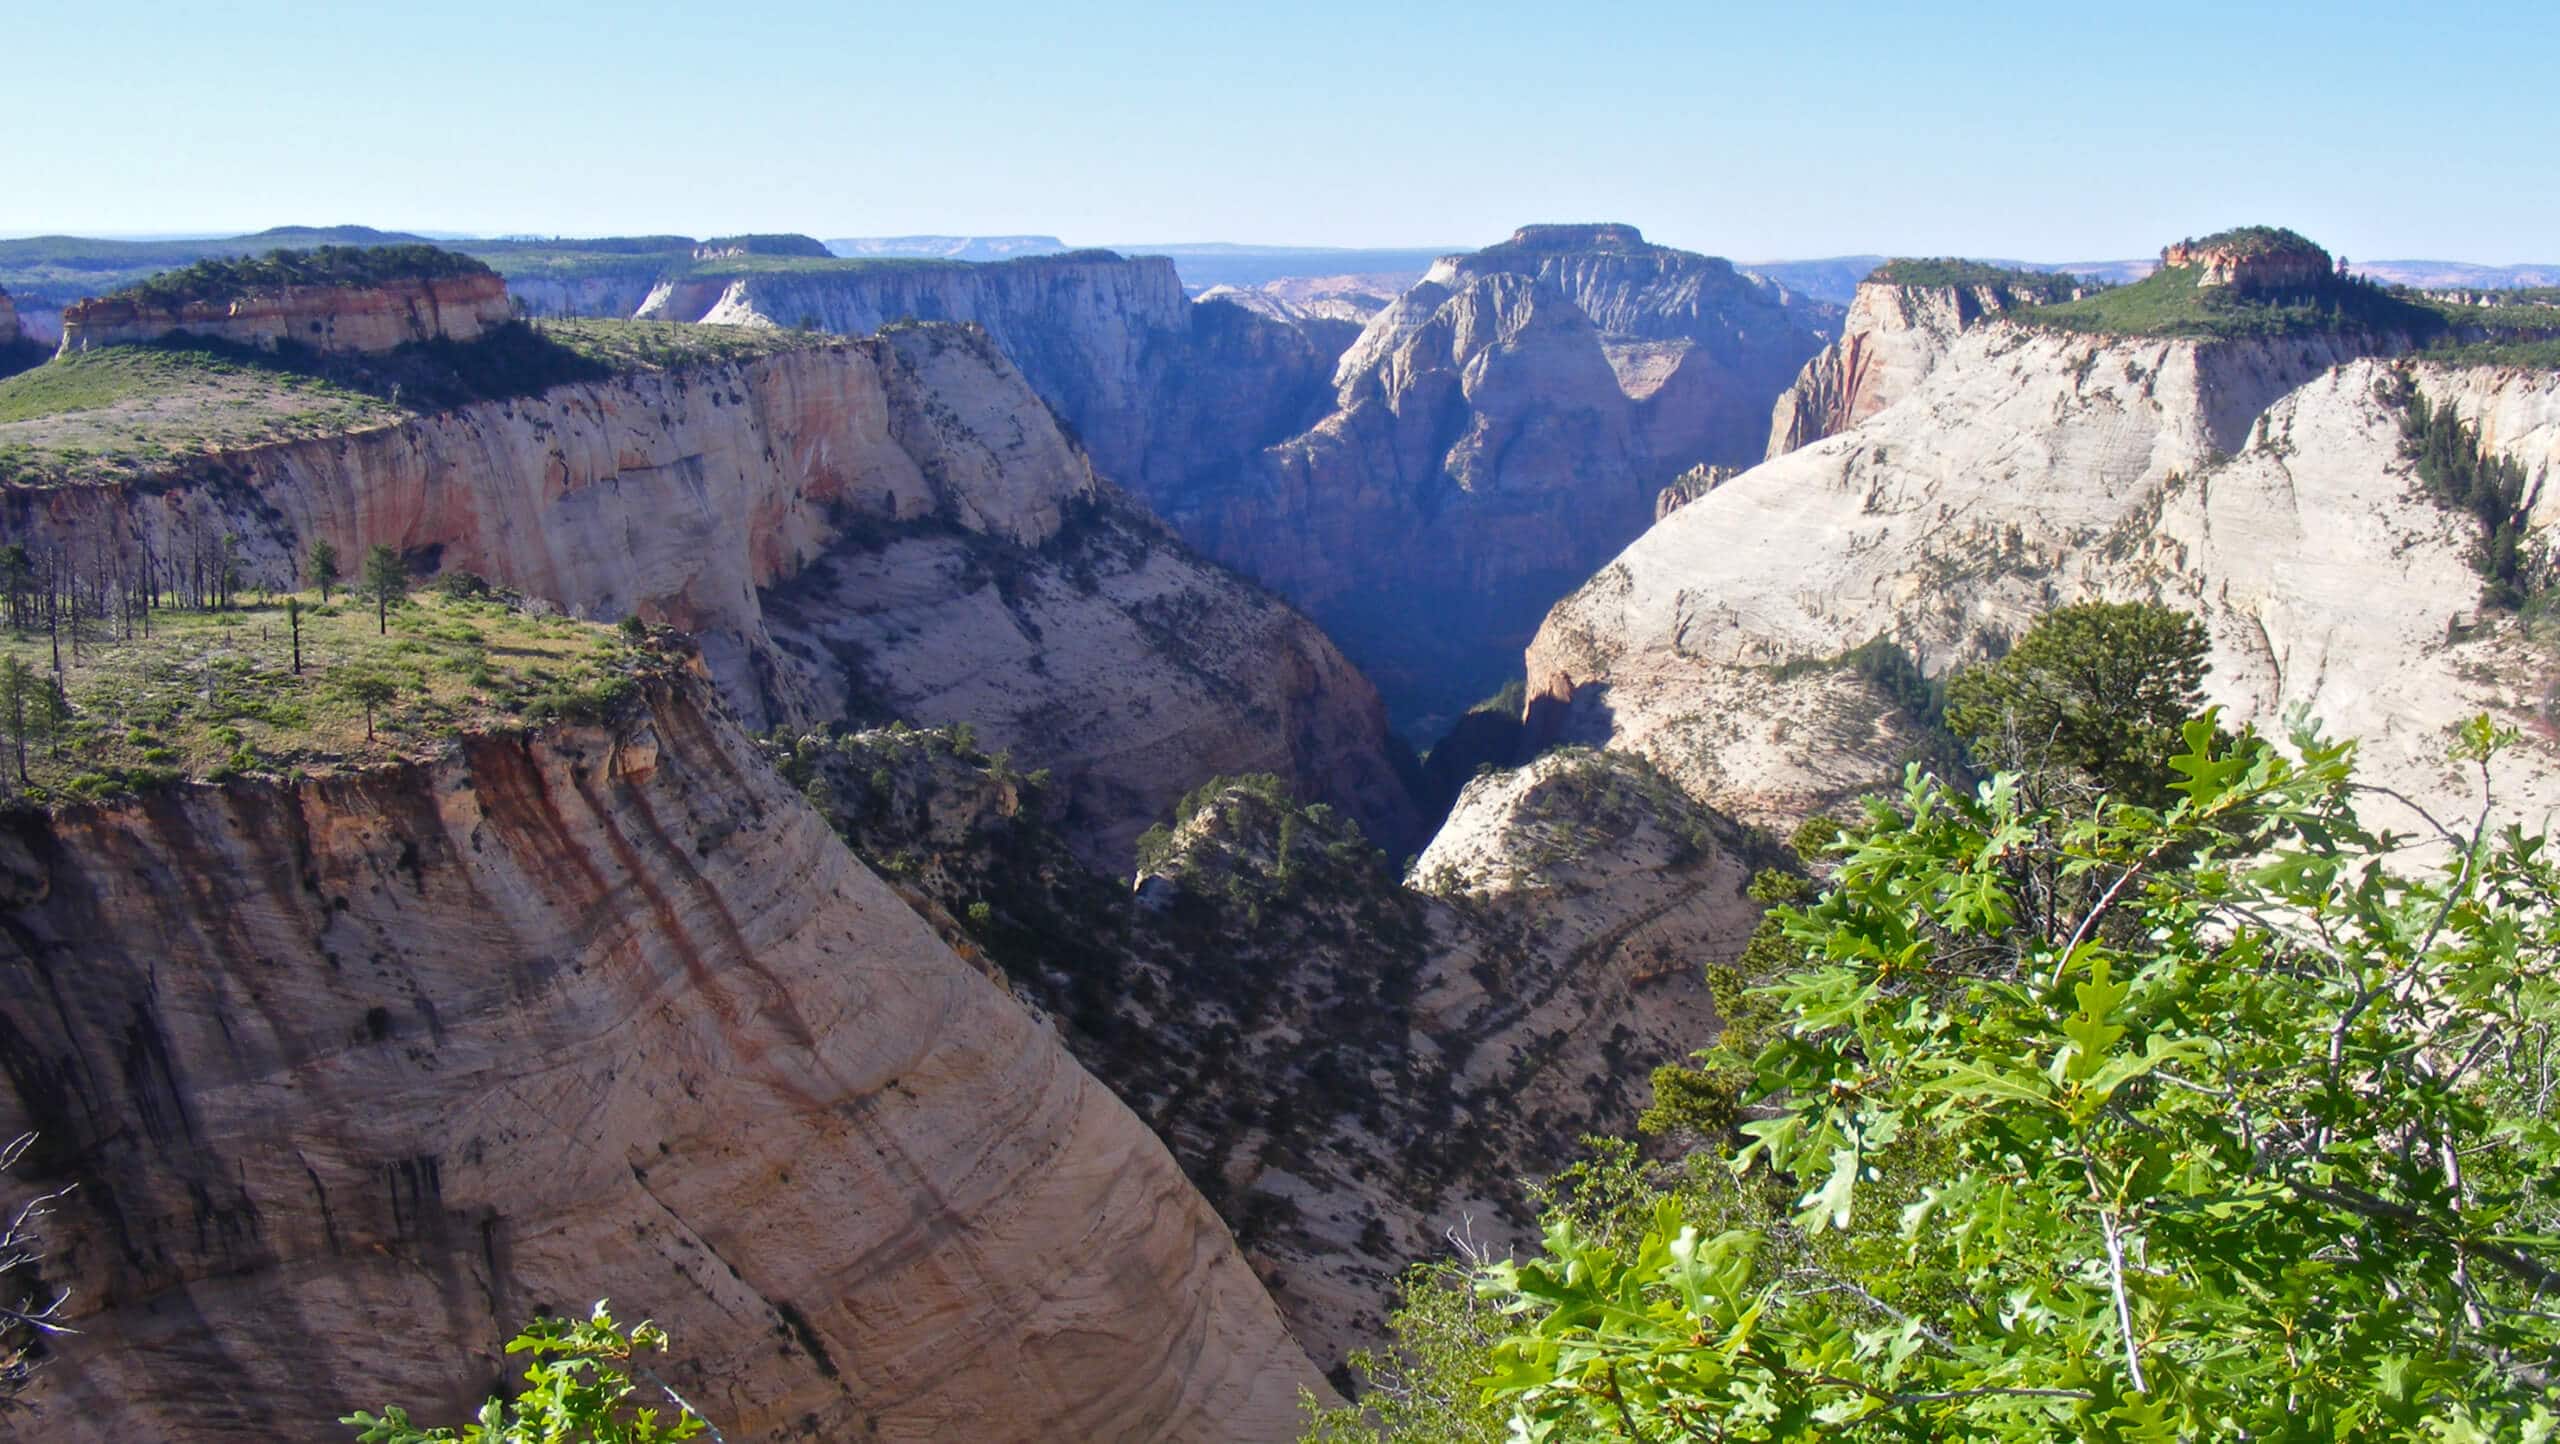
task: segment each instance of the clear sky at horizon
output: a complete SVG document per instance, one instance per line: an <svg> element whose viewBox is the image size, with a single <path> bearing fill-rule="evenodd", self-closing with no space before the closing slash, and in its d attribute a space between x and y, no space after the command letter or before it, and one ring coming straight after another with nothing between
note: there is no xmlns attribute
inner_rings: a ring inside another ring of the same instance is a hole
<svg viewBox="0 0 2560 1444"><path fill-rule="evenodd" d="M1214 240L1384 246L1482 245L1527 220L1626 220L1659 241L1750 260L1870 252L2093 259L2145 254L2167 239L2255 221L2291 225L2352 256L2560 262L2559 5L2550 0L2310 5L2165 3L2065 12L2042 6L1580 4L1029 5L1010 0L928 6L777 0L733 8L632 1L400 4L28 2L2 21L12 132L0 235L202 232L339 222L477 233L1049 233L1078 244Z"/></svg>

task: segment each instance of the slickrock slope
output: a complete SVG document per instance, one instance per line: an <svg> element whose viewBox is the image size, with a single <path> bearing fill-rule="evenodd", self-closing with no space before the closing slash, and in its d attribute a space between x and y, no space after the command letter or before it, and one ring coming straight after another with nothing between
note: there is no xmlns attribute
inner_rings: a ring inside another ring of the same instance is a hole
<svg viewBox="0 0 2560 1444"><path fill-rule="evenodd" d="M1549 602L1649 523L1657 491L1691 464L1752 460L1761 449L1768 403L1820 343L1821 314L1718 260L1645 244L1629 226L1529 227L1502 246L1446 259L1376 316L1337 364L1332 414L1227 476L1199 474L1177 490L1148 489L1147 499L1196 545L1277 589L1326 624L1406 713L1450 712L1499 684L1507 658Z"/></svg>
<svg viewBox="0 0 2560 1444"><path fill-rule="evenodd" d="M1965 332L1909 396L1853 429L1766 463L1675 512L1552 612L1528 655L1533 730L1643 751L1709 801L1771 823L1837 804L1888 774L1909 742L1903 719L1846 664L1847 650L1880 635L1898 639L1932 672L1974 655L1992 634L2014 635L2049 606L2082 599L2155 599L2198 611L2214 638L2210 696L2266 728L2304 704L2336 734L2364 737L2370 778L2457 809L2472 799L2438 764L2449 723L2478 709L2535 724L2559 668L2515 623L2481 616L2475 526L2422 499L2401 448L2388 362L2357 358L2391 339L2151 340L2056 334L2001 321ZM2549 475L2557 381L2550 373L2416 366L2423 391L2487 422L2492 441ZM2506 796L2513 811L2535 816L2560 797L2549 757L2540 750L2508 767Z"/></svg>
<svg viewBox="0 0 2560 1444"><path fill-rule="evenodd" d="M689 684L658 683L618 725L466 738L446 761L301 782L182 787L136 802L12 816L0 830L8 926L0 931L0 1128L41 1130L43 1149L9 1191L79 1184L55 1221L46 1282L70 1288L74 1334L37 1382L48 1440L319 1440L345 1437L337 1413L394 1398L453 1418L516 1365L498 1346L536 1308L580 1308L599 1295L674 1332L668 1380L738 1439L1289 1438L1300 1386L1323 1388L1221 1226L1146 1129L1005 994L944 948Z"/></svg>
<svg viewBox="0 0 2560 1444"><path fill-rule="evenodd" d="M400 278L365 286L290 286L230 299L163 305L123 298L81 301L64 309L61 351L153 341L178 332L225 342L271 349L284 341L326 352L382 352L413 342L438 338L466 343L511 319L506 282L493 273L470 275Z"/></svg>
<svg viewBox="0 0 2560 1444"><path fill-rule="evenodd" d="M1985 319L2017 306L2069 298L2075 291L2068 278L2019 274L2009 279L1959 284L1914 285L1892 280L1890 265L1858 286L1838 340L1813 358L1777 402L1770 421L1766 454L1771 459L1853 426L1905 396L1947 355L1957 335Z"/></svg>
<svg viewBox="0 0 2560 1444"><path fill-rule="evenodd" d="M1073 824L1096 858L1124 864L1128 840L1190 786L1220 770L1273 770L1351 811L1390 847L1417 843L1415 818L1387 759L1383 715L1373 690L1303 617L1190 554L1101 484L1013 369L972 329L924 325L863 342L814 345L741 365L711 365L554 388L535 398L470 406L352 435L258 448L167 480L0 494L0 527L13 537L87 545L100 536L176 558L205 535L234 534L246 576L284 581L315 537L353 558L375 543L482 575L592 618L635 614L694 633L721 688L751 726L897 716L972 723L1028 766L1056 767L1078 802Z"/></svg>
<svg viewBox="0 0 2560 1444"><path fill-rule="evenodd" d="M808 783L852 841L964 950L985 952L1021 995L1049 1012L1078 1056L1146 1117L1230 1224L1319 1364L1381 1342L1393 1278L1410 1259L1444 1252L1451 1228L1497 1246L1522 1242L1533 1222L1519 1183L1565 1163L1583 1133L1631 1128L1651 1069L1705 1043L1716 1026L1699 965L1738 953L1758 913L1745 894L1751 842L1631 757L1563 752L1469 790L1409 889L1328 809L1298 807L1266 780L1235 780L1190 799L1177 825L1145 844L1138 887L1085 870L1050 837L1043 788L940 735L880 732L781 743L785 774Z"/></svg>

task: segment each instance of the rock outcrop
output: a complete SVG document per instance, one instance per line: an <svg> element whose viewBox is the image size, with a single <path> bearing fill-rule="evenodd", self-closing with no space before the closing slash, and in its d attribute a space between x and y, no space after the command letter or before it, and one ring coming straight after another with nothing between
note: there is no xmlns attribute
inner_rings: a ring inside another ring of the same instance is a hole
<svg viewBox="0 0 2560 1444"><path fill-rule="evenodd" d="M211 1441L340 1439L339 1413L392 1400L453 1420L518 1366L499 1346L528 1315L606 1297L674 1333L665 1377L736 1439L1290 1438L1300 1388L1324 1389L1229 1237L1153 1136L1017 1004L941 944L689 684L660 684L618 725L465 738L446 761L315 780L181 787L141 801L10 816L0 834L9 926L0 932L0 1129L42 1136L4 1200L76 1183L52 1223L46 1285L68 1288L70 1334L35 1384L46 1439Z"/></svg>
<svg viewBox="0 0 2560 1444"><path fill-rule="evenodd" d="M695 262L730 260L748 257L792 257L822 259L832 258L834 254L825 243L803 234L776 233L711 238L694 246L690 255Z"/></svg>
<svg viewBox="0 0 2560 1444"><path fill-rule="evenodd" d="M1192 542L1304 606L1359 659L1405 716L1447 715L1498 685L1512 655L1551 600L1650 523L1658 490L1693 464L1749 461L1760 453L1769 401L1820 343L1823 315L1719 260L1646 244L1630 227L1528 227L1502 246L1444 260L1369 323L1335 367L1333 412L1230 473L1200 472L1174 489L1148 483L1142 494Z"/></svg>
<svg viewBox="0 0 2560 1444"><path fill-rule="evenodd" d="M1657 493L1653 519L1658 522L1672 512L1739 475L1740 468L1701 464L1683 473Z"/></svg>
<svg viewBox="0 0 2560 1444"><path fill-rule="evenodd" d="M441 339L468 342L511 320L506 283L493 273L395 279L362 286L288 286L228 299L161 304L126 298L87 299L64 309L60 349L67 354L89 348L154 341L178 332L218 341L269 349L286 342L324 352L384 352L409 343Z"/></svg>
<svg viewBox="0 0 2560 1444"><path fill-rule="evenodd" d="M1765 454L1771 459L1856 425L1910 393L1947 354L1957 336L1985 319L2016 307L2070 299L2077 291L2065 278L2019 276L2016 280L1923 285L1873 278L1859 284L1838 339L1811 360L1775 404Z"/></svg>
<svg viewBox="0 0 2560 1444"><path fill-rule="evenodd" d="M1417 844L1414 814L1390 765L1377 695L1315 628L1271 597L1202 562L1101 483L1012 367L969 327L923 326L756 360L559 387L533 398L471 406L353 435L266 447L132 485L13 491L0 500L0 527L14 537L186 555L188 537L231 534L247 576L285 583L315 538L354 558L378 542L446 568L465 568L592 618L633 614L694 633L721 688L752 726L875 717L970 722L1029 766L1055 767L1079 802L1075 826L1094 856L1122 865L1128 842L1188 787L1217 772L1270 769L1354 813L1385 846Z"/></svg>
<svg viewBox="0 0 2560 1444"><path fill-rule="evenodd" d="M1744 889L1755 854L1750 839L1630 756L1565 751L1473 783L1407 887L1329 809L1297 806L1269 779L1233 779L1188 799L1185 814L1144 849L1138 887L1082 869L1047 838L1040 787L939 737L883 732L781 743L786 774L807 781L864 856L873 858L962 949L983 949L1021 996L1047 1010L1076 1054L1150 1122L1232 1226L1309 1352L1330 1368L1354 1348L1381 1346L1394 1279L1411 1259L1443 1253L1451 1229L1497 1249L1531 1238L1535 1219L1522 1182L1563 1165L1584 1133L1627 1131L1646 1102L1649 1070L1707 1042L1717 1026L1700 965L1737 955L1758 917Z"/></svg>
<svg viewBox="0 0 2560 1444"><path fill-rule="evenodd" d="M2194 269L2193 284L2199 288L2229 287L2233 292L2261 294L2310 291L2331 283L2335 264L2327 251L2292 232L2250 228L2201 240L2174 243L2160 252L2163 269Z"/></svg>
<svg viewBox="0 0 2560 1444"><path fill-rule="evenodd" d="M13 345L21 339L20 323L15 306L6 290L0 288L0 347Z"/></svg>
<svg viewBox="0 0 2560 1444"><path fill-rule="evenodd" d="M2304 704L2336 734L2362 737L2369 778L2458 811L2474 801L2439 765L2448 725L2473 711L2537 719L2556 671L2522 629L2481 612L2474 523L2421 498L2401 449L2388 363L2360 355L2395 343L2366 333L2219 342L2057 334L2000 321L1966 330L1905 398L1850 430L1770 461L1673 513L1553 611L1528 654L1532 731L1642 751L1708 801L1772 825L1836 805L1882 781L1913 742L1909 720L1849 665L1851 649L1880 636L1898 641L1932 674L1967 659L2056 604L2080 600L2158 600L2198 612L2213 635L2211 698L2267 728ZM2555 379L2548 373L2418 366L2417 381L2547 478L2553 457ZM2549 755L2538 746L2509 768L2507 801L2528 816L2560 800Z"/></svg>

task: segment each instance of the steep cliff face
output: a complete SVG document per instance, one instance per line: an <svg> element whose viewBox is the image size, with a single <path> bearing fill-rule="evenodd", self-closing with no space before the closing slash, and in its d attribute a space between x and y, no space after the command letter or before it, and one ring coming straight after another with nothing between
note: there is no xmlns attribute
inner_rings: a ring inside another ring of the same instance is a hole
<svg viewBox="0 0 2560 1444"><path fill-rule="evenodd" d="M1304 433L1265 450L1249 467L1146 493L1151 503L1202 549L1271 585L1323 621L1408 716L1451 712L1500 683L1509 656L1553 598L1646 526L1659 488L1697 462L1750 460L1760 450L1768 401L1820 343L1821 313L1715 259L1648 245L1628 227L1529 227L1503 246L1445 260L1376 316L1335 366L1335 409Z"/></svg>
<svg viewBox="0 0 2560 1444"><path fill-rule="evenodd" d="M662 286L640 309L642 318L814 327L839 334L865 336L896 320L957 321L977 323L1058 413L1074 421L1105 476L1127 478L1144 445L1144 398L1137 378L1151 338L1186 330L1188 304L1169 260L1125 260L1109 253L1074 253L991 264L894 263L807 272L757 272L730 278L709 277Z"/></svg>
<svg viewBox="0 0 2560 1444"><path fill-rule="evenodd" d="M22 330L19 315L8 292L0 289L0 377L5 377L41 364L51 353L51 348L31 334Z"/></svg>
<svg viewBox="0 0 2560 1444"><path fill-rule="evenodd" d="M1047 1010L1077 1055L1149 1121L1228 1221L1319 1364L1381 1342L1394 1279L1408 1260L1441 1251L1452 1228L1496 1247L1524 1241L1533 1223L1521 1182L1565 1163L1578 1136L1632 1127L1650 1069L1704 1043L1716 1027L1699 964L1735 955L1757 917L1745 889L1749 842L1633 758L1573 752L1471 788L1408 888L1327 809L1299 807L1266 780L1241 779L1191 798L1178 822L1146 847L1138 887L1083 869L1047 835L1050 802L1036 783L927 733L781 743L786 774L808 782L855 844L961 947L986 954L1024 998Z"/></svg>
<svg viewBox="0 0 2560 1444"><path fill-rule="evenodd" d="M638 257L623 265L594 264L574 274L558 275L520 270L505 277L509 295L522 305L528 315L539 317L588 317L629 318L639 312L659 286L663 262L653 257Z"/></svg>
<svg viewBox="0 0 2560 1444"><path fill-rule="evenodd" d="M2479 432L2482 443L2524 466L2534 526L2538 531L2560 521L2560 429L2560 375L2550 370L2508 366L2465 366L2420 363L2412 372L2431 405L2448 408Z"/></svg>
<svg viewBox="0 0 2560 1444"><path fill-rule="evenodd" d="M2213 633L2212 698L2266 727L2305 703L2337 734L2362 736L2373 779L2458 808L2467 800L2439 766L2446 725L2473 710L2534 719L2554 670L2544 647L2511 623L2481 617L2473 525L2422 499L2401 452L2397 416L2381 398L2387 363L2357 359L2360 348L2391 343L2326 336L2224 342L2067 337L2002 322L1967 330L1906 398L1853 429L1766 463L1676 511L1551 613L1528 655L1534 731L1642 750L1708 800L1774 824L1838 803L1884 778L1910 741L1903 718L1848 665L1847 650L1880 635L1898 639L1934 673L2061 602L2155 598L2199 612ZM2549 461L2550 377L2418 367L2423 388L2491 420L2498 442ZM2532 810L2549 789L2550 761L2537 752L2510 769L2509 800Z"/></svg>
<svg viewBox="0 0 2560 1444"><path fill-rule="evenodd" d="M2023 301L2001 284L1914 286L1872 280L1859 285L1838 340L1808 361L1792 386L1779 396L1770 421L1766 454L1771 459L1856 425L1908 394L1947 355L1959 333Z"/></svg>
<svg viewBox="0 0 2560 1444"><path fill-rule="evenodd" d="M1340 324L1321 318L1252 313L1224 299L1190 303L1170 259L1076 252L983 264L892 262L837 268L748 271L733 277L705 274L661 282L639 307L640 317L813 328L858 337L902 319L968 321L982 326L1044 402L1073 429L1103 475L1150 497L1205 469L1228 466L1309 423L1328 399L1323 380L1348 337Z"/></svg>
<svg viewBox="0 0 2560 1444"><path fill-rule="evenodd" d="M247 576L287 581L310 540L328 538L348 558L377 543L483 575L593 618L635 614L694 633L719 685L752 726L898 714L923 721L971 721L1030 765L1057 767L1083 801L1080 837L1116 866L1130 838L1191 785L1221 769L1277 770L1352 811L1388 846L1411 845L1414 819L1387 761L1376 694L1313 627L1271 598L1200 562L1099 483L1016 372L974 330L929 325L759 360L555 388L536 398L472 406L352 435L250 450L182 475L123 486L17 490L0 499L11 536L184 555L192 538L233 534Z"/></svg>
<svg viewBox="0 0 2560 1444"><path fill-rule="evenodd" d="M45 1437L74 1441L342 1438L336 1414L395 1398L455 1418L514 1365L497 1350L523 1317L605 1296L675 1333L667 1379L737 1438L1289 1438L1300 1386L1322 1388L1227 1235L1154 1138L1017 1005L953 954L846 849L692 686L662 683L619 725L466 738L446 761L302 782L180 788L134 803L11 817L0 830L0 874L11 903L0 936L0 1128L41 1130L43 1147L11 1192L79 1184L56 1220L47 1282L70 1288L72 1334L38 1382Z"/></svg>
<svg viewBox="0 0 2560 1444"><path fill-rule="evenodd" d="M511 317L505 281L493 274L394 279L365 286L288 286L231 299L163 305L123 298L84 300L64 309L61 351L147 342L179 332L224 342L270 349L284 341L324 352L384 352L414 342L443 339L467 343Z"/></svg>

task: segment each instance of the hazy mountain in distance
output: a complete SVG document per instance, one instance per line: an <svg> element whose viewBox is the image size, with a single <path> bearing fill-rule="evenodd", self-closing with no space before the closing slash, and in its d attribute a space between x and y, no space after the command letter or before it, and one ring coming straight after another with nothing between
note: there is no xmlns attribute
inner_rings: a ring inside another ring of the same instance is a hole
<svg viewBox="0 0 2560 1444"><path fill-rule="evenodd" d="M1888 258L1880 254L1855 254L1824 258L1743 263L1738 268L1776 283L1806 298L1836 305L1846 305L1854 298L1858 285ZM2140 279L2157 265L2154 259L2054 263L1998 258L1966 257L1970 260L2006 269L2067 273L2118 284Z"/></svg>
<svg viewBox="0 0 2560 1444"><path fill-rule="evenodd" d="M1461 254L1474 248L1461 245L1431 248L1343 248L1199 242L1164 244L1114 244L1108 248L1127 255L1162 255L1173 259L1186 291L1194 294L1220 285L1252 290L1274 280L1301 277L1358 277L1373 281L1384 277L1386 289L1401 291L1444 255Z"/></svg>
<svg viewBox="0 0 2560 1444"><path fill-rule="evenodd" d="M2387 260L2372 262L2349 262L2352 272L2388 283L2406 285L2421 289L2503 289L2560 285L2560 263L2495 265L2436 260Z"/></svg>
<svg viewBox="0 0 2560 1444"><path fill-rule="evenodd" d="M1816 259L1737 263L1738 270L1769 280L1807 298L1844 306L1852 299L1860 282L1888 257L1878 254L1860 254Z"/></svg>
<svg viewBox="0 0 2560 1444"><path fill-rule="evenodd" d="M1064 252L1070 248L1055 236L1035 235L982 236L914 235L894 237L830 238L824 244L838 257L879 258L921 258L966 261L987 261Z"/></svg>

